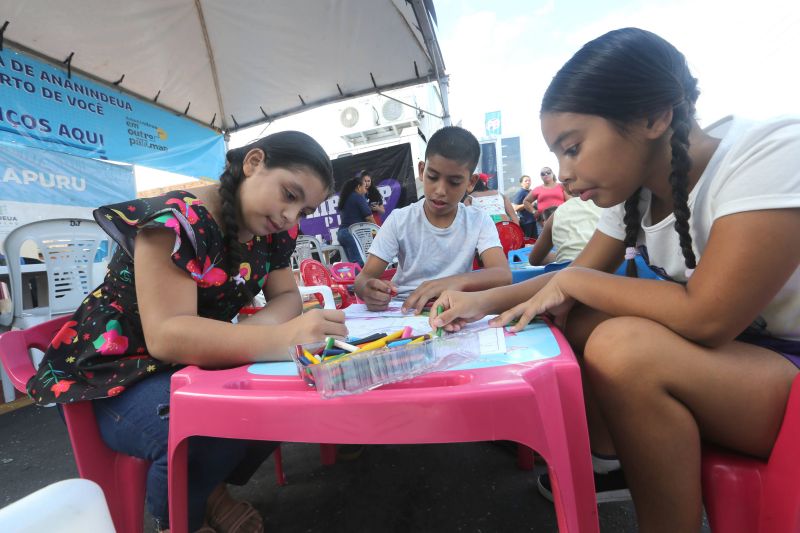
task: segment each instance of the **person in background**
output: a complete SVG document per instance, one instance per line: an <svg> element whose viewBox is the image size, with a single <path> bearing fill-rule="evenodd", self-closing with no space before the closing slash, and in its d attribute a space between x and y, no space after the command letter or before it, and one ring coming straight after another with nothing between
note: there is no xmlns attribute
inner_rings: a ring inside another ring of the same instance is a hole
<svg viewBox="0 0 800 533"><path fill-rule="evenodd" d="M602 211L592 200L583 201L576 197L572 197L556 209L553 214L545 222L542 232L533 247L529 255L530 264L536 266L554 263L571 262L577 257L586 245L596 229L598 220ZM555 246L555 252L550 251Z"/></svg>
<svg viewBox="0 0 800 533"><path fill-rule="evenodd" d="M360 222L375 223L373 215L365 196L367 191L362 177L355 177L345 182L340 190L338 208L340 215L340 223L337 233L338 242L342 245L349 261L356 263L363 267L363 263L360 250L354 237L349 230L350 225Z"/></svg>
<svg viewBox="0 0 800 533"><path fill-rule="evenodd" d="M550 167L542 167L540 174L543 184L531 190L523 200L524 207L532 212L537 213L537 220L542 224L548 219L556 207L564 203L567 199L564 189L556 180L554 173ZM537 203L534 209L534 201Z"/></svg>
<svg viewBox="0 0 800 533"><path fill-rule="evenodd" d="M521 189L515 193L512 203L512 207L517 213L520 221L520 225L526 238L538 238L538 231L535 215L535 211L532 204L526 206L523 201L530 191L531 184L532 184L530 176L524 175L519 179Z"/></svg>
<svg viewBox="0 0 800 533"><path fill-rule="evenodd" d="M488 215L474 207L464 205L461 200L479 178L474 172L480 153L480 146L474 135L461 127L449 126L439 130L430 137L425 154L425 161L419 164L420 177L424 188L424 199L392 212L370 247L367 263L356 279L355 291L371 310L385 310L394 294L404 300L403 310L421 313L427 303L446 289L477 290L511 283L511 272L494 224ZM379 278L393 258L398 258L398 269L391 283ZM477 252L486 268L472 272L472 263Z"/></svg>
<svg viewBox="0 0 800 533"><path fill-rule="evenodd" d="M490 190L487 185L489 177L487 174L481 173L478 179L465 198L464 204L468 206L473 206L489 214L493 222L510 221L519 225L519 218L509 200L501 193L495 190Z"/></svg>
<svg viewBox="0 0 800 533"><path fill-rule="evenodd" d="M445 292L433 306L431 325L452 330L489 313L503 313L490 323L498 327L520 318L511 331L518 331L537 315L548 315L562 328L581 365L598 502L632 496L642 533L701 531L703 512L701 470L703 441L762 459L769 457L782 423L790 390L800 368L800 118L785 116L757 122L738 119L719 137L702 130L695 117L699 88L684 56L670 43L645 29L623 28L601 36L583 46L555 75L544 95L540 113L543 139L559 159L560 177L573 194L606 208L590 241L570 267L505 288L477 293ZM637 279L636 255L642 253L665 280ZM552 497L550 478L542 474L537 483L543 496ZM612 274L626 260L628 278ZM438 317L437 303L448 309Z"/></svg>
<svg viewBox="0 0 800 533"><path fill-rule="evenodd" d="M89 295L53 339L37 372L27 383L28 394L38 404L92 401L100 434L110 449L150 461L146 484L146 506L159 530L168 530L167 461L171 375L188 364L216 368L287 359L290 346L347 334L343 311L317 310L302 314L302 302L289 265L296 241L288 232L302 217L314 212L331 193L334 178L330 161L322 147L306 134L289 131L274 134L226 153L227 164L218 184L100 207L93 213L96 220L119 245L111 260L103 283ZM195 437L188 442L188 506L190 530L210 532L263 531L262 517L249 503L232 500L223 481L245 482L274 447L274 443ZM262 290L269 304L242 324L231 321Z"/></svg>
<svg viewBox="0 0 800 533"><path fill-rule="evenodd" d="M364 185L366 189L366 198L373 215L374 223L382 226L385 211L383 198L377 186L373 181L371 174L366 171L362 171L355 176L357 177L361 176Z"/></svg>

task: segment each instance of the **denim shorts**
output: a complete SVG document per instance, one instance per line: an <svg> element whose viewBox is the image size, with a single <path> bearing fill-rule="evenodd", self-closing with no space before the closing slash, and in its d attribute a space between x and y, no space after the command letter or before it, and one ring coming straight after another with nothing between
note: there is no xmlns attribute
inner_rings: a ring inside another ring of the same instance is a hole
<svg viewBox="0 0 800 533"><path fill-rule="evenodd" d="M783 339L745 332L740 335L735 340L772 350L778 353L787 359L797 367L800 368L800 341Z"/></svg>

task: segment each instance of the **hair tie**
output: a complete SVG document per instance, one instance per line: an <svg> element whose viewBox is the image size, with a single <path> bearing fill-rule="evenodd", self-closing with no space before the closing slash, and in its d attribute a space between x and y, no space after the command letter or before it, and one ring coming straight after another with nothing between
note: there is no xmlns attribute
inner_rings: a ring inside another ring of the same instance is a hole
<svg viewBox="0 0 800 533"><path fill-rule="evenodd" d="M687 280L693 275L695 269L693 268L687 268L685 271L685 276Z"/></svg>
<svg viewBox="0 0 800 533"><path fill-rule="evenodd" d="M236 283L236 285L241 285L245 284L245 281L241 274L237 274L237 275L233 277L233 279Z"/></svg>
<svg viewBox="0 0 800 533"><path fill-rule="evenodd" d="M627 247L625 251L625 260L632 260L636 258L637 252L635 247Z"/></svg>

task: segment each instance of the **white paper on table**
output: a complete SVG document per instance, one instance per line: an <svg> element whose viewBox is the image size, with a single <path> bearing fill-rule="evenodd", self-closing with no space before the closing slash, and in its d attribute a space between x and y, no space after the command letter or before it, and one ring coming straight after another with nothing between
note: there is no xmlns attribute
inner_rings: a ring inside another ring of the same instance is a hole
<svg viewBox="0 0 800 533"><path fill-rule="evenodd" d="M414 315L410 313L406 314L401 312L402 301L396 300L390 301L388 309L383 311L368 311L366 304L353 304L344 309L346 319L361 318L397 317L409 317Z"/></svg>
<svg viewBox="0 0 800 533"><path fill-rule="evenodd" d="M402 329L407 326L411 327L414 335L422 335L431 332L428 317L410 314L404 314L399 311L400 304L394 306L394 300L390 305L388 310L377 312L367 311L365 304L358 304L352 305L345 309L349 337L362 338L378 332L389 334ZM481 355L505 353L506 349L505 337L503 328L488 327L488 321L496 315L491 315L468 325L464 329L478 332Z"/></svg>
<svg viewBox="0 0 800 533"><path fill-rule="evenodd" d="M506 343L505 339L504 328L497 328L488 326L488 321L498 315L488 315L482 319L473 323L467 324L464 330L477 330L479 339L481 355L496 354L504 354L506 351Z"/></svg>

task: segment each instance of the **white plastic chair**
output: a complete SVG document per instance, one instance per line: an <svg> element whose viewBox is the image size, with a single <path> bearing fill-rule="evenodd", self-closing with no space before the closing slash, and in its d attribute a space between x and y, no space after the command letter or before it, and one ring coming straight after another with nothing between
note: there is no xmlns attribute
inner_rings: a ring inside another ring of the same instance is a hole
<svg viewBox="0 0 800 533"><path fill-rule="evenodd" d="M52 533L114 533L115 529L103 491L98 484L86 479L68 479L51 484L5 507L0 510L0 531L7 533L29 533L45 531Z"/></svg>
<svg viewBox="0 0 800 533"><path fill-rule="evenodd" d="M299 264L305 259L313 259L318 260L327 266L327 265L323 251L322 243L315 237L307 235L297 235L295 251L292 256L297 265L296 269L299 268ZM317 257L313 257L315 253Z"/></svg>
<svg viewBox="0 0 800 533"><path fill-rule="evenodd" d="M326 286L307 286L297 285L301 296L311 295L319 293L323 298L323 305L324 309L336 309L336 305L333 293L331 288ZM261 292L254 297L254 305L257 307L264 307L266 304L266 300L263 294Z"/></svg>
<svg viewBox="0 0 800 533"><path fill-rule="evenodd" d="M375 237L380 229L380 227L376 224L365 222L359 222L349 226L348 229L355 239L362 257L362 261L366 263L368 251Z"/></svg>
<svg viewBox="0 0 800 533"><path fill-rule="evenodd" d="M4 247L8 265L14 313L11 328L24 329L43 322L55 316L72 313L98 284L93 275L95 257L101 242L110 240L108 236L93 219L51 219L32 222L16 228L6 236ZM48 305L24 310L21 256L21 247L31 240L38 248L43 257L48 287ZM33 356L36 367L41 361L42 353Z"/></svg>

